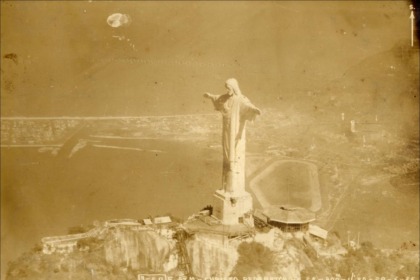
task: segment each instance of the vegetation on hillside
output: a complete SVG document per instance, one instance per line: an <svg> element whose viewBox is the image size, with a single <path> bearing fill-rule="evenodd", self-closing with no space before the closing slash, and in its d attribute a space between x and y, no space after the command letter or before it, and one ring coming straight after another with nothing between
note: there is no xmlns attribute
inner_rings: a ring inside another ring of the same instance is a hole
<svg viewBox="0 0 420 280"><path fill-rule="evenodd" d="M248 243L244 242L239 245L238 250L239 256L238 261L233 271L232 275L239 277L243 277L263 274L265 272L273 270L275 264L274 259L274 252L269 248L259 243L255 242Z"/></svg>
<svg viewBox="0 0 420 280"><path fill-rule="evenodd" d="M375 248L371 242L362 242L360 248L353 250L349 250L348 254L341 258L318 258L314 252L307 249L305 251L313 263L313 267L307 267L300 273L303 279L315 277L320 278L332 277L338 275L342 278L348 279L352 277L366 277L366 279L374 279L377 277L395 278L406 279L407 276L410 279L419 279L419 267L418 258L412 254L417 252L408 251L394 250L389 254Z"/></svg>

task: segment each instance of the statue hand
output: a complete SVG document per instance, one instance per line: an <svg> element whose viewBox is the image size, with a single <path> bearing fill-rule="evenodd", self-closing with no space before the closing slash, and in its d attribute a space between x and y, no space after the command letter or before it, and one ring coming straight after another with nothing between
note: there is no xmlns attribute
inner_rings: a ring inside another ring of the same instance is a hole
<svg viewBox="0 0 420 280"><path fill-rule="evenodd" d="M211 96L211 94L207 92L202 96L205 98L210 98Z"/></svg>
<svg viewBox="0 0 420 280"><path fill-rule="evenodd" d="M257 108L254 109L254 110L257 115L261 115L261 110Z"/></svg>

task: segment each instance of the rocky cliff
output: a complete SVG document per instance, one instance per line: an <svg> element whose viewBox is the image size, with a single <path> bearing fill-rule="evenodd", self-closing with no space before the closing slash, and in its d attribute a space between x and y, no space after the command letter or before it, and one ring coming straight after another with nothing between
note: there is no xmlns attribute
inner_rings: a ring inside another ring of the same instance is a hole
<svg viewBox="0 0 420 280"><path fill-rule="evenodd" d="M367 243L362 243L361 248L351 251L337 258L318 255L314 247L307 240L308 236L301 233L285 233L275 228L267 231L258 231L252 236L227 240L221 235L197 233L179 238L174 233L183 232L181 228L176 226L171 229L165 227L152 229L146 226L131 226L120 225L113 227L99 227L96 236L80 240L76 249L68 252L55 251L49 254L44 252L41 245L22 256L10 265L7 274L7 279L79 279L83 280L96 279L137 279L139 273L165 273L172 276L180 276L187 274L200 278L219 277L279 277L292 279L340 274L344 278L350 277L354 271L361 275L390 276L413 277L418 274L418 257L406 258L407 253L401 250L383 253ZM348 270L351 264L354 270Z"/></svg>
<svg viewBox="0 0 420 280"><path fill-rule="evenodd" d="M115 266L130 268L134 270L145 270L155 272L164 271L168 266L167 262L169 262L171 253L174 250L175 242L159 235L156 231L150 230L127 228L113 228L109 230L104 243L106 262Z"/></svg>
<svg viewBox="0 0 420 280"><path fill-rule="evenodd" d="M195 276L202 278L214 276L221 277L226 277L230 276L234 266L235 266L238 258L237 248L233 245L229 245L224 246L223 242L219 242L211 239L206 236L202 236L196 235L195 237L187 241L186 245L191 264L192 271Z"/></svg>

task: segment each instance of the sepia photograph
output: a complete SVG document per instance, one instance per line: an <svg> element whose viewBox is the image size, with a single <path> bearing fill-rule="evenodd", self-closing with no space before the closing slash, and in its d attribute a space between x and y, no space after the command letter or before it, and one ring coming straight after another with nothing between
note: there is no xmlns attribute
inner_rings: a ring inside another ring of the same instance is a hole
<svg viewBox="0 0 420 280"><path fill-rule="evenodd" d="M416 1L292 1L105 1L95 0L51 1L21 1L1 0L1 280L80 280L419 280L419 8Z"/></svg>

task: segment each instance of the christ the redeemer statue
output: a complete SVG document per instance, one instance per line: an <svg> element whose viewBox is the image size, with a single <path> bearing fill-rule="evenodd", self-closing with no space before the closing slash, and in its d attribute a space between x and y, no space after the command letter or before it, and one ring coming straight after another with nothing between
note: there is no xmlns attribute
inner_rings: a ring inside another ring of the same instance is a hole
<svg viewBox="0 0 420 280"><path fill-rule="evenodd" d="M227 93L222 95L213 95L205 92L204 97L211 99L216 110L221 112L223 117L223 130L222 134L223 154L222 190L217 190L215 196L224 201L224 205L220 207L215 206L214 212L225 223L230 224L234 224L238 222L238 218L243 218L243 214L252 210L252 198L245 190L245 132L246 122L254 118L262 112L250 102L241 92L237 80L232 78L227 80L225 85L227 89ZM231 205L225 205L228 201Z"/></svg>

